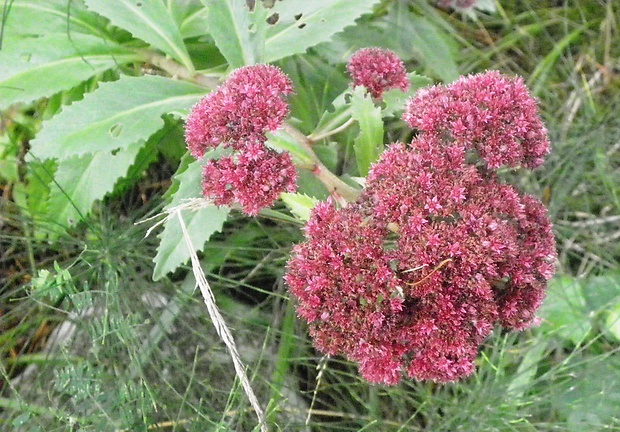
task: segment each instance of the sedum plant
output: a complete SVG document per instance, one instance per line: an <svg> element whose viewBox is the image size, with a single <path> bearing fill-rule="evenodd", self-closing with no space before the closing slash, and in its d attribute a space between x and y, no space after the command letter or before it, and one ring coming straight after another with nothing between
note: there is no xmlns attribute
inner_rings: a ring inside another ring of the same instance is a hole
<svg viewBox="0 0 620 432"><path fill-rule="evenodd" d="M335 36L380 5L378 0L280 1L273 4L235 0L211 0L179 2L118 0L71 2L69 16L64 1L15 0L4 13L5 33L0 59L0 107L46 98L60 105L31 142L29 157L48 193L45 213L59 226L68 227L84 219L96 201L114 191L122 177L133 181L160 154L183 152L169 192L166 211L180 217L164 219L153 275L158 280L196 256L212 234L222 229L230 210L304 224L305 241L294 247L285 275L300 318L307 322L316 347L328 355L344 355L359 364L361 374L367 381L392 385L404 378L451 382L473 373L477 350L496 324L519 331L533 324L554 268L555 246L545 208L540 201L504 181L504 171L539 167L550 148L536 105L521 80L492 71L460 78L450 84L427 87L432 80L408 71L396 51L383 48L343 49ZM339 58L321 65L342 82L342 63L347 62L347 85L333 88L328 77L318 81L330 97L313 112L301 74L309 48L320 58ZM419 20L402 1L381 18L383 27L398 14ZM395 124L404 138L385 147L386 129ZM32 9L40 10L42 26L20 26ZM428 74L448 80L439 67L428 61ZM189 211L179 211L189 199L201 202ZM436 42L443 49L443 35Z"/></svg>

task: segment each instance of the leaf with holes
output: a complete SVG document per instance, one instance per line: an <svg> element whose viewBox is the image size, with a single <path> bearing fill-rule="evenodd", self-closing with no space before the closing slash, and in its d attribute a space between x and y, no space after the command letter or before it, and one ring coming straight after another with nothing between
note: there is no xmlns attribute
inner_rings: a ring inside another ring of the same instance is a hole
<svg viewBox="0 0 620 432"><path fill-rule="evenodd" d="M64 108L62 112L43 124L42 130L31 143L31 151L34 156L42 159L57 158L61 160L96 152L122 149L140 140L145 140L164 125L162 114L177 110L187 110L204 95L205 89L195 85L157 76L130 77L122 76L118 81L103 83L98 90L85 96L83 100Z"/></svg>
<svg viewBox="0 0 620 432"><path fill-rule="evenodd" d="M107 18L116 26L126 30L136 37L150 44L180 62L188 69L193 70L193 65L179 29L170 12L161 0L85 0L87 7Z"/></svg>
<svg viewBox="0 0 620 432"><path fill-rule="evenodd" d="M213 38L217 46L232 68L237 68L263 62L264 53L265 33L267 22L267 11L259 0L252 11L247 7L245 0L202 0L208 9L207 18L208 32Z"/></svg>
<svg viewBox="0 0 620 432"><path fill-rule="evenodd" d="M61 226L73 225L89 213L94 202L113 190L115 184L119 178L124 176L129 168L133 163L144 142L138 142L113 154L106 152L98 152L81 156L77 156L61 161L55 174L55 180L51 185L50 197L48 207L48 217Z"/></svg>
<svg viewBox="0 0 620 432"><path fill-rule="evenodd" d="M383 122L380 107L375 106L374 102L364 87L358 86L353 91L351 99L351 115L358 123L360 131L358 135L355 139L354 148L358 169L361 176L365 177L368 173L371 164L377 160L383 149Z"/></svg>
<svg viewBox="0 0 620 432"><path fill-rule="evenodd" d="M173 217L165 223L163 232L159 235L160 241L154 261L155 265L153 279L158 280L188 261L191 256L184 240L180 224L177 217ZM229 208L211 205L195 211L184 211L182 215L188 232L196 251L201 250L212 234L221 230L224 223L228 218ZM200 161L195 161L184 167L174 176L174 182L178 187L166 209L174 208L187 199L201 197L202 165Z"/></svg>
<svg viewBox="0 0 620 432"><path fill-rule="evenodd" d="M270 22L276 22L267 28L267 38L265 44L265 62L272 62L296 54L303 53L309 48L326 41L346 27L354 24L355 20L363 14L372 12L372 7L380 2L376 0L360 0L356 1L344 0L292 0L283 2L276 2L275 6L270 10Z"/></svg>
<svg viewBox="0 0 620 432"><path fill-rule="evenodd" d="M75 34L69 39L66 34L54 34L47 36L13 40L4 46L0 53L0 109L4 109L10 105L19 102L28 103L43 97L48 97L61 91L71 89L96 74L139 59L138 54L112 42L103 40L90 35Z"/></svg>

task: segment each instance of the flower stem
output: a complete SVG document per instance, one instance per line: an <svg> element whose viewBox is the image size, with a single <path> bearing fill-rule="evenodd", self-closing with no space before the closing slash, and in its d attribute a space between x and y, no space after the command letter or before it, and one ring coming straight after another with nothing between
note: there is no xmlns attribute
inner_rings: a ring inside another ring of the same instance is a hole
<svg viewBox="0 0 620 432"><path fill-rule="evenodd" d="M311 141L302 133L296 128L285 122L281 128L298 142L312 160L314 164L312 172L327 188L330 193L336 193L349 202L355 201L359 196L361 192L346 183L340 179L325 166L314 152L312 148Z"/></svg>
<svg viewBox="0 0 620 432"><path fill-rule="evenodd" d="M140 53L144 56L144 60L161 69L176 78L186 81L192 82L210 89L213 89L219 85L220 81L216 78L211 77L198 73L190 71L184 66L169 58L148 50L140 50Z"/></svg>
<svg viewBox="0 0 620 432"><path fill-rule="evenodd" d="M319 141L328 137L336 134L346 129L352 124L355 122L355 119L351 118L350 119L340 126L334 129L325 132L315 136L311 135L307 137L308 139L311 143Z"/></svg>

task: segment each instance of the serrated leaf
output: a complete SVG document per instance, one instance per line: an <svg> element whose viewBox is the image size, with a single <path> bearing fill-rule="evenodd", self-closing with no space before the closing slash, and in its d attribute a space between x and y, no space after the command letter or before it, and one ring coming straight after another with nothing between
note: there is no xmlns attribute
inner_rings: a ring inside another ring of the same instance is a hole
<svg viewBox="0 0 620 432"><path fill-rule="evenodd" d="M249 10L245 0L202 0L207 8L207 19L208 31L232 69L263 62L264 53L267 12L260 1L256 2L253 12Z"/></svg>
<svg viewBox="0 0 620 432"><path fill-rule="evenodd" d="M141 39L180 62L189 70L193 70L193 64L184 43L179 29L169 11L161 0L145 0L141 1L129 0L85 0L87 7L91 10L96 12L109 19L112 24L128 31L137 38Z"/></svg>
<svg viewBox="0 0 620 432"><path fill-rule="evenodd" d="M153 279L157 281L189 260L190 254L185 243L178 219L174 217L165 222L163 232L159 235L160 241L154 261L155 265ZM220 231L228 216L229 208L212 205L196 211L184 211L182 216L196 252L203 249L204 245L214 233ZM185 170L174 177L175 183L178 183L178 189L166 209L172 208L182 203L184 199L201 197L202 165L200 161L195 161L188 165Z"/></svg>
<svg viewBox="0 0 620 432"><path fill-rule="evenodd" d="M380 107L376 106L370 96L362 86L354 88L351 99L351 116L358 122L360 130L358 135L355 139L354 148L358 168L360 175L365 177L368 173L370 167L378 158L383 148L383 122Z"/></svg>
<svg viewBox="0 0 620 432"><path fill-rule="evenodd" d="M50 35L56 33L71 37L78 33L102 36L107 34L106 30L107 20L100 16L85 9L82 1L52 0L21 0L9 2L9 7L0 11L4 24L4 37L9 40L21 37L31 37L45 35ZM6 20L3 19L6 11Z"/></svg>
<svg viewBox="0 0 620 432"><path fill-rule="evenodd" d="M547 291L547 295L540 309L539 314L543 321L541 327L547 332L558 335L563 338L572 342L576 345L580 344L592 329L592 325L586 310L586 302L583 293L583 288L578 279L567 276L558 276L550 281Z"/></svg>
<svg viewBox="0 0 620 432"><path fill-rule="evenodd" d="M328 40L335 34L341 31L346 27L354 24L355 20L365 13L371 13L374 5L379 4L379 0L316 0L312 1L302 0L290 0L282 2L277 2L270 12L278 17L278 21L267 29L267 38L265 44L265 62L272 62L296 54L303 53L309 48Z"/></svg>
<svg viewBox="0 0 620 432"><path fill-rule="evenodd" d="M187 110L204 95L205 89L195 85L158 76L128 77L123 75L118 81L103 83L98 90L85 96L83 100L66 107L61 113L44 123L41 131L31 143L31 152L37 157L42 159L57 158L61 160L94 152L107 152L126 147L140 140L145 140L164 125L162 114L177 110Z"/></svg>
<svg viewBox="0 0 620 432"><path fill-rule="evenodd" d="M78 34L73 34L70 40L66 34L53 34L48 36L13 40L5 44L0 53L0 109L4 109L10 105L19 102L27 103L43 97L48 97L58 92L72 88L94 75L140 58L136 53L112 42L103 40L93 36Z"/></svg>
<svg viewBox="0 0 620 432"><path fill-rule="evenodd" d="M113 154L106 152L99 152L63 160L59 163L55 176L55 181L51 186L50 200L48 206L48 217L62 226L72 225L82 219L82 217L89 213L94 202L113 190L115 184L120 177L124 176L134 161L144 142L138 142Z"/></svg>
<svg viewBox="0 0 620 432"><path fill-rule="evenodd" d="M304 221L304 222L309 220L311 211L314 207L319 201L315 198L310 197L304 194L296 193L282 193L280 197L284 203L288 206L293 214L299 218L299 220Z"/></svg>

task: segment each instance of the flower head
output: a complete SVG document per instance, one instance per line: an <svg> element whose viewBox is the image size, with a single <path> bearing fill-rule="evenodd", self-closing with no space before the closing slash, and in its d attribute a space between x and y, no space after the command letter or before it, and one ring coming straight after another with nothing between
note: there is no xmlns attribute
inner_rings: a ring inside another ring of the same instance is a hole
<svg viewBox="0 0 620 432"><path fill-rule="evenodd" d="M405 92L409 89L409 82L407 78L405 66L395 53L389 50L378 48L364 48L357 51L350 59L347 65L347 69L353 80L353 87L362 86L366 87L373 98L381 98L384 91L398 88Z"/></svg>
<svg viewBox="0 0 620 432"><path fill-rule="evenodd" d="M549 150L549 143L546 130L540 118L535 99L530 95L521 78L510 78L495 71L490 71L485 73L464 77L447 86L437 86L421 91L408 102L403 119L413 128L435 137L437 143L444 147L455 147L465 150L476 150L492 169L505 165L513 167L520 165L530 168L538 167Z"/></svg>
<svg viewBox="0 0 620 432"><path fill-rule="evenodd" d="M266 141L265 133L279 128L288 114L288 106L283 96L293 92L290 80L279 68L269 65L256 65L241 68L234 71L223 85L206 96L193 107L186 121L186 141L191 154L197 158L201 158L207 150L221 145L239 150L244 148L247 144Z"/></svg>
<svg viewBox="0 0 620 432"><path fill-rule="evenodd" d="M276 152L266 147L266 132L278 129L288 113L288 106L283 96L292 92L291 80L279 69L269 65L254 65L240 68L234 71L222 86L206 96L192 108L186 122L186 140L191 154L198 159L202 158L207 150L220 146L233 149L232 154L207 161L203 168L202 194L218 205L240 204L246 214L255 215L263 208L271 205L283 191L295 191L296 172L289 154Z"/></svg>
<svg viewBox="0 0 620 432"><path fill-rule="evenodd" d="M229 205L233 203L239 203L246 214L255 216L262 208L271 206L281 193L286 191L291 192L295 191L296 171L289 153L279 153L260 144L251 144L242 152L215 160L209 160L203 168L203 195L212 199L216 205Z"/></svg>
<svg viewBox="0 0 620 432"><path fill-rule="evenodd" d="M420 136L409 148L401 144L392 145L372 168L367 178L366 189L358 201L338 210L330 202L316 205L306 226L306 242L296 246L285 278L299 302L298 314L308 322L316 347L329 354L342 354L359 363L361 374L371 382L395 384L404 376L443 382L456 380L471 373L479 346L497 322L513 329L529 326L543 297L546 280L552 275L555 254L554 241L544 209L534 198L522 195L511 186L503 185L491 174L487 176L471 165L455 164L439 153L430 154L422 149L433 148L434 136Z"/></svg>

